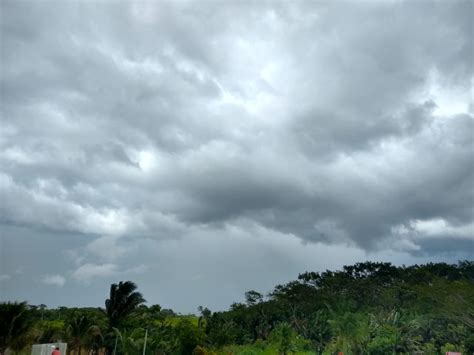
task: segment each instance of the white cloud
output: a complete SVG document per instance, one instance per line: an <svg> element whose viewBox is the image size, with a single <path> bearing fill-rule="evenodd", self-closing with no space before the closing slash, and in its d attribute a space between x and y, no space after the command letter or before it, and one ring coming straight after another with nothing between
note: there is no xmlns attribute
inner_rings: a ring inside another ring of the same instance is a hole
<svg viewBox="0 0 474 355"><path fill-rule="evenodd" d="M434 112L435 115L448 116L459 114L465 114L469 113L469 107L472 100L472 81L474 77L466 78L465 82L460 85L450 85L449 81L445 79L443 83L442 77L436 69L432 69L428 77L426 85L418 95L423 100L429 99L434 101L436 105Z"/></svg>
<svg viewBox="0 0 474 355"><path fill-rule="evenodd" d="M11 278L11 276L7 274L1 274L0 277L0 282L5 282L10 280Z"/></svg>
<svg viewBox="0 0 474 355"><path fill-rule="evenodd" d="M73 272L72 277L76 280L82 282L88 282L94 279L99 278L108 278L119 275L125 276L128 275L134 275L141 274L147 271L148 269L147 265L142 264L126 269L119 269L119 265L112 263L107 263L99 264L91 263L87 263L80 266Z"/></svg>
<svg viewBox="0 0 474 355"><path fill-rule="evenodd" d="M41 279L40 281L45 284L48 285L53 285L59 287L63 287L66 281L65 277L61 275L57 274L53 274L55 275L44 275Z"/></svg>
<svg viewBox="0 0 474 355"><path fill-rule="evenodd" d="M148 271L149 269L149 267L143 264L140 264L140 265L133 267L125 271L125 273L136 274L142 274Z"/></svg>
<svg viewBox="0 0 474 355"><path fill-rule="evenodd" d="M425 220L416 220L411 223L416 232L419 233L420 237L436 238L442 238L447 236L451 236L456 237L474 240L474 222L468 224L454 225L445 220L441 218Z"/></svg>
<svg viewBox="0 0 474 355"><path fill-rule="evenodd" d="M92 279L96 278L100 278L109 277L115 275L118 271L118 265L110 263L102 264L98 264L89 263L82 265L77 269L76 269L72 275L73 278L79 281L86 282Z"/></svg>

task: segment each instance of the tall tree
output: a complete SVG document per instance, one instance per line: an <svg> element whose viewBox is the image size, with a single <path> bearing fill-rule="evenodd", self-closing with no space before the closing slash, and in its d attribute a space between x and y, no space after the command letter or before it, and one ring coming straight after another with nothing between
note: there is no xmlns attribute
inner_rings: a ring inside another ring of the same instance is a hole
<svg viewBox="0 0 474 355"><path fill-rule="evenodd" d="M140 305L146 301L140 292L136 292L137 287L133 282L129 281L122 282L122 281L117 284L112 284L110 288L110 296L105 302L105 309L110 328L118 328L124 319L135 310Z"/></svg>
<svg viewBox="0 0 474 355"><path fill-rule="evenodd" d="M71 350L75 350L78 355L80 355L83 347L87 348L94 344L95 339L101 335L99 326L95 324L93 320L86 315L75 311L66 323L66 334Z"/></svg>
<svg viewBox="0 0 474 355"><path fill-rule="evenodd" d="M32 320L26 302L17 303L17 302L12 303L9 302L5 303L0 303L0 354L5 354L6 349L9 348L16 351L20 350L28 344L30 332L32 328Z"/></svg>
<svg viewBox="0 0 474 355"><path fill-rule="evenodd" d="M108 330L105 335L104 341L105 341L107 354L113 354L114 350L116 347L119 332L119 328L123 325L124 320L142 304L146 302L141 293L135 291L137 288L136 284L130 281L122 281L117 284L112 284L110 288L110 293L109 297L105 302L105 312L108 322Z"/></svg>

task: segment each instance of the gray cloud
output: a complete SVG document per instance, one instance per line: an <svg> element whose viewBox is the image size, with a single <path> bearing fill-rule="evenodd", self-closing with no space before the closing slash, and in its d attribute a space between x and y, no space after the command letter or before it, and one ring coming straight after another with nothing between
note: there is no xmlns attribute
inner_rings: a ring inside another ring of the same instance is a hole
<svg viewBox="0 0 474 355"><path fill-rule="evenodd" d="M46 287L61 286L65 296L86 284L94 290L84 302L99 302L104 283L126 277L149 283L156 274L166 290L144 285L156 300L187 310L198 305L176 298L176 294L196 293L196 301L205 302L214 281L234 275L210 306L225 307L248 288L268 288L306 269L336 267L365 257L402 263L472 258L474 189L474 115L472 103L472 1L410 3L402 1L357 4L344 2L292 3L104 3L56 2L42 3L3 1L1 5L1 54L0 223L2 252L9 254L0 261L1 298L26 297L28 285L39 285L32 301L60 304L66 296L45 302ZM19 273L25 259L34 267ZM60 256L56 259L44 258L50 249ZM37 254L24 251L38 245ZM314 254L325 259L315 263Z"/></svg>

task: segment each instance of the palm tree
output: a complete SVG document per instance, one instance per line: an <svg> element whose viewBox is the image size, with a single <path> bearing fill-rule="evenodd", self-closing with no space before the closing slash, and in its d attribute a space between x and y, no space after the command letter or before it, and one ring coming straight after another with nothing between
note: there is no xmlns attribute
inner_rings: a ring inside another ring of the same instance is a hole
<svg viewBox="0 0 474 355"><path fill-rule="evenodd" d="M133 282L129 281L123 282L122 281L117 284L112 284L110 288L110 298L105 301L105 305L106 315L108 319L110 328L118 328L125 317L132 313L137 307L146 301L143 297L141 293L135 291L137 287Z"/></svg>
<svg viewBox="0 0 474 355"><path fill-rule="evenodd" d="M83 346L87 347L92 345L98 336L99 338L101 334L99 326L96 325L93 320L85 315L74 313L71 319L69 319L66 325L66 335L71 349L77 351L77 354L80 355Z"/></svg>
<svg viewBox="0 0 474 355"><path fill-rule="evenodd" d="M6 303L0 303L0 354L5 354L7 348L18 351L25 347L28 343L32 328L32 321L28 307L26 302L17 303L17 302L12 303L8 302Z"/></svg>
<svg viewBox="0 0 474 355"><path fill-rule="evenodd" d="M129 281L122 282L122 281L117 284L112 284L110 288L110 296L105 302L105 312L108 319L108 324L109 328L108 333L108 340L107 353L111 354L113 349L112 343L116 342L114 335L119 328L126 317L136 310L138 306L146 302L141 293L135 291L137 287L133 282Z"/></svg>

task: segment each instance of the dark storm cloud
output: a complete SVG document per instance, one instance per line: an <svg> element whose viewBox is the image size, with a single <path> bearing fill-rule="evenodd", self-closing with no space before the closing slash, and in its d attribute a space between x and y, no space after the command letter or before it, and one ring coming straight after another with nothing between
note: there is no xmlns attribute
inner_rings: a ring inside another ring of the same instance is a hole
<svg viewBox="0 0 474 355"><path fill-rule="evenodd" d="M434 2L316 2L273 3L123 2L119 3L2 1L1 8L1 84L0 179L2 238L17 241L5 245L15 253L28 246L28 233L39 237L62 256L56 269L45 260L29 255L38 270L23 281L67 289L98 280L154 275L172 252L179 261L172 262L178 274L183 271L196 285L210 273L213 262L237 276L222 293L226 301L243 287L237 256L224 250L242 244L242 254L256 248L261 255L249 254L247 264L262 271L248 280L253 286L278 269L283 279L308 267L328 267L310 262L312 253L324 256L323 250L340 255L340 261L367 257L409 262L411 258L464 258L474 239L474 169L473 160L474 122L471 99L473 41L470 1ZM0 264L1 288L13 281L17 267L13 258ZM201 265L191 254L196 249L210 261ZM201 290L203 300L211 281L207 280ZM180 276L166 282L177 285Z"/></svg>

